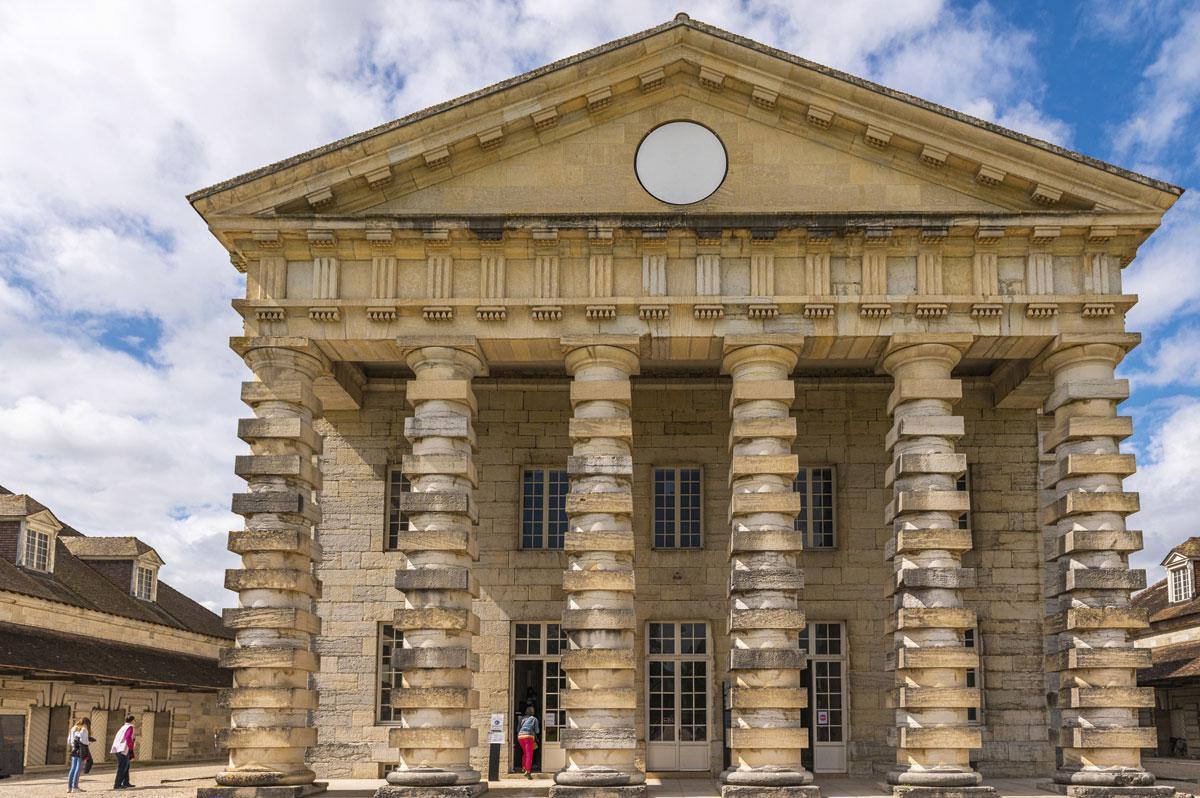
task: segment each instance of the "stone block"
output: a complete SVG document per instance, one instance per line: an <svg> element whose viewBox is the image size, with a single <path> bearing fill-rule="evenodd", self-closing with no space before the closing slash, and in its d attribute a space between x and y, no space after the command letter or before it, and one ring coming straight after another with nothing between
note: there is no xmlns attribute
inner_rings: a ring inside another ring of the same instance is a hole
<svg viewBox="0 0 1200 798"><path fill-rule="evenodd" d="M388 733L388 744L390 748L411 749L454 749L469 748L478 744L478 730L474 728L451 727L427 728L389 728Z"/></svg>
<svg viewBox="0 0 1200 798"><path fill-rule="evenodd" d="M1060 694L1060 701L1065 700L1064 706L1074 708L1153 708L1155 704L1154 687L1091 687L1089 688L1071 688Z"/></svg>
<svg viewBox="0 0 1200 798"><path fill-rule="evenodd" d="M217 701L221 707L231 709L317 709L317 692L313 690L292 688L239 687L222 690Z"/></svg>
<svg viewBox="0 0 1200 798"><path fill-rule="evenodd" d="M479 707L479 693L475 690L463 687L430 687L428 688L393 688L391 692L391 707L399 709L405 709L430 707L460 709L474 709Z"/></svg>
<svg viewBox="0 0 1200 798"><path fill-rule="evenodd" d="M412 379L405 384L405 398L410 407L416 408L421 404L428 401L442 401L459 403L467 406L473 415L478 410L471 380L425 379Z"/></svg>
<svg viewBox="0 0 1200 798"><path fill-rule="evenodd" d="M319 507L309 499L305 492L290 490L267 490L233 495L231 508L234 513L245 516L259 514L293 514L300 515L306 520L312 523L318 523L320 519Z"/></svg>
<svg viewBox="0 0 1200 798"><path fill-rule="evenodd" d="M322 451L322 438L314 430L311 424L305 418L298 416L285 416L281 417L251 418L238 419L238 437L250 444L263 440L290 440L301 444L318 454Z"/></svg>
<svg viewBox="0 0 1200 798"><path fill-rule="evenodd" d="M1135 552L1143 548L1143 539L1141 531L1123 530L1071 530L1056 538L1057 556L1086 551L1102 551Z"/></svg>
<svg viewBox="0 0 1200 798"><path fill-rule="evenodd" d="M576 476L603 475L632 476L633 472L633 456L609 455L582 455L567 457L567 471L569 475Z"/></svg>
<svg viewBox="0 0 1200 798"><path fill-rule="evenodd" d="M569 493L566 497L566 512L570 515L580 515L598 513L632 515L633 511L633 497L631 493L615 491L611 492L599 492Z"/></svg>
<svg viewBox="0 0 1200 798"><path fill-rule="evenodd" d="M789 491L780 491L767 493L740 493L736 492L731 495L730 508L730 516L763 513L776 513L794 516L800 511L802 499L799 494Z"/></svg>
<svg viewBox="0 0 1200 798"><path fill-rule="evenodd" d="M373 798L475 798L487 792L487 783L480 782L473 784L462 784L439 786L418 786L396 785L389 784L378 787L375 792Z"/></svg>
<svg viewBox="0 0 1200 798"><path fill-rule="evenodd" d="M471 456L464 454L425 454L419 455L407 454L402 457L402 471L410 479L428 475L452 475L468 481L474 486L478 487L478 476L476 467Z"/></svg>
<svg viewBox="0 0 1200 798"><path fill-rule="evenodd" d="M583 418L573 417L569 419L568 434L572 440L588 440L596 438L605 438L621 440L631 443L633 436L633 423L631 418Z"/></svg>
<svg viewBox="0 0 1200 798"><path fill-rule="evenodd" d="M445 567L434 567L398 570L395 575L395 587L402 592L411 591L437 589L462 591L477 594L479 586L473 580L469 569L465 568L444 566Z"/></svg>
<svg viewBox="0 0 1200 798"><path fill-rule="evenodd" d="M1134 492L1104 491L1093 492L1071 491L1060 497L1042 509L1040 518L1043 525L1052 525L1062 519L1081 514L1092 513L1107 513L1127 515L1137 512L1140 508L1139 495Z"/></svg>
<svg viewBox="0 0 1200 798"><path fill-rule="evenodd" d="M730 549L732 553L763 551L797 552L803 550L803 538L793 529L784 529L763 531L734 529L730 536Z"/></svg>
<svg viewBox="0 0 1200 798"><path fill-rule="evenodd" d="M976 615L973 610L964 608L901 608L895 611L895 616L887 619L888 632L903 629L936 628L946 628L967 629L976 627Z"/></svg>
<svg viewBox="0 0 1200 798"><path fill-rule="evenodd" d="M890 416L899 404L910 401L926 399L935 399L955 403L962 399L962 384L960 379L899 379L896 383L887 400L886 411Z"/></svg>
<svg viewBox="0 0 1200 798"><path fill-rule="evenodd" d="M924 728L898 727L898 743L900 747L917 749L932 748L942 749L949 748L957 748L974 749L982 747L981 732L979 727L951 726L934 726Z"/></svg>
<svg viewBox="0 0 1200 798"><path fill-rule="evenodd" d="M1125 629L1129 630L1142 629L1148 627L1148 611L1144 608L1127 608L1085 608L1071 608L1047 617L1047 634L1053 634L1069 630L1084 629Z"/></svg>
<svg viewBox="0 0 1200 798"><path fill-rule="evenodd" d="M470 417L465 414L423 414L419 416L411 416L404 419L404 436L412 442L432 437L467 439L473 448L477 445L476 433Z"/></svg>
<svg viewBox="0 0 1200 798"><path fill-rule="evenodd" d="M804 579L802 571L772 570L759 570L733 570L730 575L730 590L736 592L758 590L769 590L790 591L804 589Z"/></svg>
<svg viewBox="0 0 1200 798"><path fill-rule="evenodd" d="M1059 730L1059 744L1065 747L1082 748L1155 748L1157 744L1156 728L1149 727L1085 728L1079 727L1067 727Z"/></svg>
<svg viewBox="0 0 1200 798"><path fill-rule="evenodd" d="M896 707L915 709L938 708L976 708L980 706L980 690L972 688L931 687L899 687L895 692ZM940 667L952 667L947 664Z"/></svg>
<svg viewBox="0 0 1200 798"><path fill-rule="evenodd" d="M929 588L964 589L976 587L976 574L974 569L968 568L902 568L895 573L895 584L897 588L912 588L916 589Z"/></svg>
<svg viewBox="0 0 1200 798"><path fill-rule="evenodd" d="M562 652L560 662L561 666L565 671L598 669L603 670L631 670L635 668L636 662L635 652L628 650L602 649L576 649Z"/></svg>
<svg viewBox="0 0 1200 798"><path fill-rule="evenodd" d="M895 536L885 547L885 553L890 560L898 553L904 554L930 550L967 551L972 548L972 535L970 530L960 529L902 529L897 530Z"/></svg>
<svg viewBox="0 0 1200 798"><path fill-rule="evenodd" d="M616 786L579 786L554 784L549 789L548 798L645 798L648 794L647 786L643 784Z"/></svg>
<svg viewBox="0 0 1200 798"><path fill-rule="evenodd" d="M568 750L595 750L612 749L631 750L637 748L637 738L635 729L628 727L602 727L600 728L564 728L560 730L560 740L562 747Z"/></svg>
<svg viewBox="0 0 1200 798"><path fill-rule="evenodd" d="M796 437L797 431L797 422L795 417L769 417L732 420L728 441L728 448L732 448L736 442L753 439L764 438L778 438L790 441Z"/></svg>
<svg viewBox="0 0 1200 798"><path fill-rule="evenodd" d="M224 748L302 748L316 745L317 729L309 727L239 727L235 728L221 729L217 734L218 744Z"/></svg>
<svg viewBox="0 0 1200 798"><path fill-rule="evenodd" d="M440 647L436 648L394 648L392 652L392 667L398 670L421 669L472 669L476 658L469 649L462 647Z"/></svg>
<svg viewBox="0 0 1200 798"><path fill-rule="evenodd" d="M1056 409L1069 402L1094 400L1098 399L1111 400L1118 403L1128 399L1130 392L1128 380L1122 379L1099 381L1072 381L1054 390L1044 402L1044 413L1053 414Z"/></svg>
<svg viewBox="0 0 1200 798"><path fill-rule="evenodd" d="M762 609L737 609L731 610L729 618L729 629L734 630L785 629L794 629L798 631L805 627L805 614L802 610L781 608L764 608Z"/></svg>
<svg viewBox="0 0 1200 798"><path fill-rule="evenodd" d="M1055 482L1070 478L1102 474L1124 477L1132 475L1136 470L1136 457L1132 454L1070 454L1057 461Z"/></svg>
<svg viewBox="0 0 1200 798"><path fill-rule="evenodd" d="M473 527L464 525L457 527L441 528L425 530L412 530L402 531L398 538L398 550L403 551L448 551L468 554L474 560L478 555L478 543Z"/></svg>
<svg viewBox="0 0 1200 798"><path fill-rule="evenodd" d="M978 651L974 648L954 647L900 648L886 655L888 669L970 668L978 667L980 662Z"/></svg>
<svg viewBox="0 0 1200 798"><path fill-rule="evenodd" d="M573 609L564 610L562 616L562 627L567 630L606 630L633 629L635 625L635 615L633 610L602 608L600 609Z"/></svg>
<svg viewBox="0 0 1200 798"><path fill-rule="evenodd" d="M1042 450L1047 453L1053 453L1058 446L1067 441L1095 438L1114 438L1121 441L1133 434L1132 418L1127 416L1071 416L1059 422L1043 437Z"/></svg>
<svg viewBox="0 0 1200 798"><path fill-rule="evenodd" d="M324 793L327 788L327 783L321 782L315 782L310 784L281 786L214 786L198 787L196 791L196 798L303 798Z"/></svg>
<svg viewBox="0 0 1200 798"><path fill-rule="evenodd" d="M721 789L721 798L821 798L821 788L814 785L801 786L797 785L777 786L764 786L733 784L722 784Z"/></svg>
<svg viewBox="0 0 1200 798"><path fill-rule="evenodd" d="M735 726L727 731L730 745L733 749L755 748L778 749L804 749L808 747L809 737L807 729L802 727L747 728Z"/></svg>
<svg viewBox="0 0 1200 798"><path fill-rule="evenodd" d="M224 585L226 589L236 592L244 590L270 589L300 593L315 598L320 596L320 585L311 572L294 569L273 569L251 568L249 569L230 569L226 571Z"/></svg>
<svg viewBox="0 0 1200 798"><path fill-rule="evenodd" d="M756 380L735 380L732 384L729 407L731 411L738 404L749 401L770 400L784 402L790 405L796 397L795 384L792 380Z"/></svg>
<svg viewBox="0 0 1200 798"><path fill-rule="evenodd" d="M952 514L961 514L970 510L970 496L966 491L930 489L932 490L907 490L897 492L894 500L888 506L885 512L885 522L891 524L897 515L907 512L944 512Z"/></svg>
<svg viewBox="0 0 1200 798"><path fill-rule="evenodd" d="M289 477L298 479L310 485L319 487L321 483L321 476L313 462L311 456L295 454L277 455L255 455L240 455L235 458L235 474L247 480L257 477L268 476Z"/></svg>
<svg viewBox="0 0 1200 798"><path fill-rule="evenodd" d="M404 631L436 629L479 633L479 620L470 609L443 607L429 607L417 609L399 609L394 611L393 623L396 628Z"/></svg>
<svg viewBox="0 0 1200 798"><path fill-rule="evenodd" d="M1070 648L1046 656L1046 670L1051 671L1062 671L1071 669L1148 668L1152 662L1152 653L1150 648L1124 647L1108 647L1104 648Z"/></svg>
<svg viewBox="0 0 1200 798"><path fill-rule="evenodd" d="M608 590L633 593L635 586L635 574L631 571L601 570L568 570L563 573L563 589L568 592L595 590Z"/></svg>
<svg viewBox="0 0 1200 798"><path fill-rule="evenodd" d="M400 494L400 508L402 512L411 515L426 513L457 513L466 515L472 523L478 522L478 510L472 493L467 491L434 491L410 492Z"/></svg>
<svg viewBox="0 0 1200 798"><path fill-rule="evenodd" d="M566 709L636 709L637 703L636 691L631 688L595 688L593 689L569 689L561 693L561 706Z"/></svg>
<svg viewBox="0 0 1200 798"><path fill-rule="evenodd" d="M597 552L601 551L618 552L633 552L635 548L635 542L632 532L618 531L587 531L568 529L564 536L564 549L568 552Z"/></svg>
<svg viewBox="0 0 1200 798"><path fill-rule="evenodd" d="M1113 589L1140 590L1146 587L1146 578L1145 571L1141 569L1117 568L1073 568L1065 567L1060 570L1059 591L1064 592L1074 590L1108 590Z"/></svg>
<svg viewBox="0 0 1200 798"><path fill-rule="evenodd" d="M730 650L730 670L803 670L806 663L806 654L798 649L756 649L734 648Z"/></svg>
<svg viewBox="0 0 1200 798"><path fill-rule="evenodd" d="M229 532L227 548L232 552L239 554L258 552L284 552L304 555L315 561L319 561L322 556L322 549L307 531L280 529L278 530L235 530Z"/></svg>
<svg viewBox="0 0 1200 798"><path fill-rule="evenodd" d="M573 408L582 402L593 401L609 401L628 405L632 402L631 385L629 380L576 380L571 381L569 392L570 402Z"/></svg>
<svg viewBox="0 0 1200 798"><path fill-rule="evenodd" d="M259 646L261 647L237 647L223 649L219 656L219 667L230 669L239 668L257 668L299 670L314 672L319 670L319 658L314 652L304 649Z"/></svg>
<svg viewBox="0 0 1200 798"><path fill-rule="evenodd" d="M224 625L231 629L282 629L303 631L315 635L321 633L321 620L316 614L301 609L290 607L253 607L247 608L225 608L222 614Z"/></svg>
<svg viewBox="0 0 1200 798"><path fill-rule="evenodd" d="M735 455L731 457L729 472L729 484L733 485L734 479L762 475L778 475L792 479L797 475L799 467L799 460L797 455Z"/></svg>
<svg viewBox="0 0 1200 798"><path fill-rule="evenodd" d="M962 438L965 434L964 419L960 416L911 416L896 420L892 428L887 434L885 440L885 449L890 452L901 438L922 437L942 437L951 439Z"/></svg>
<svg viewBox="0 0 1200 798"><path fill-rule="evenodd" d="M885 473L884 487L891 487L896 477L930 474L945 474L957 477L967 470L966 455L950 453L936 454L904 453L895 458L894 462L889 465Z"/></svg>
<svg viewBox="0 0 1200 798"><path fill-rule="evenodd" d="M735 709L752 709L767 708L800 709L808 707L808 694L806 689L800 688L774 687L746 687L734 686L730 692L731 706Z"/></svg>
<svg viewBox="0 0 1200 798"><path fill-rule="evenodd" d="M241 401L252 407L265 402L281 402L309 409L320 410L321 404L310 385L304 382L289 380L280 380L269 384L257 381L248 381L241 383Z"/></svg>

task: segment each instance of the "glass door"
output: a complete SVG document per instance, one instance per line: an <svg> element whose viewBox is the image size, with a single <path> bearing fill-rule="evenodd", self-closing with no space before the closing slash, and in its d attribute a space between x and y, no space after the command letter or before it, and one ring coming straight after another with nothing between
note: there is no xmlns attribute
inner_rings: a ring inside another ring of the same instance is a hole
<svg viewBox="0 0 1200 798"><path fill-rule="evenodd" d="M805 714L810 736L810 749L805 754L805 764L815 773L846 773L847 708L846 693L847 650L843 623L838 622L812 622L801 634L801 647L807 650L808 660L805 681L809 688L809 707Z"/></svg>
<svg viewBox="0 0 1200 798"><path fill-rule="evenodd" d="M706 624L697 622L651 622L647 628L646 698L647 769L653 771L706 771L710 770L709 719L709 647Z"/></svg>
<svg viewBox="0 0 1200 798"><path fill-rule="evenodd" d="M561 697L566 688L565 675L560 666L560 655L566 646L566 636L558 622L533 623L513 623L512 653L512 712L508 737L512 748L510 763L511 772L521 772L521 752L516 742L518 728L527 708L532 708L534 714L539 720L541 729L534 755L534 771L551 774L562 768L566 761L565 752L561 745L560 735L565 723L565 711L561 706Z"/></svg>

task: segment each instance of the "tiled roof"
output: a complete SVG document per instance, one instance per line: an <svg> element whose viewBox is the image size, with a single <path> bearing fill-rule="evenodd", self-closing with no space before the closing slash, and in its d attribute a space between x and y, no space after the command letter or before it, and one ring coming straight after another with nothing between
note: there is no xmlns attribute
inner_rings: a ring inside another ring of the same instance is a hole
<svg viewBox="0 0 1200 798"><path fill-rule="evenodd" d="M1189 558L1196 559L1200 559L1200 537L1191 537L1177 546L1173 547L1167 555L1168 559L1172 555L1177 553ZM1163 563L1167 562L1165 557Z"/></svg>
<svg viewBox="0 0 1200 798"><path fill-rule="evenodd" d="M64 539L64 543L73 554L84 559L91 557L136 558L147 553L153 553L161 562L161 558L153 548L135 537L129 536L115 536L89 537L77 536Z"/></svg>
<svg viewBox="0 0 1200 798"><path fill-rule="evenodd" d="M1138 672L1138 684L1145 685L1180 680L1194 680L1200 677L1200 642L1187 642L1152 648L1152 666Z"/></svg>
<svg viewBox="0 0 1200 798"><path fill-rule="evenodd" d="M19 567L0 557L0 591L9 591L65 604L206 635L231 639L234 634L223 625L218 615L159 580L155 602L144 601L129 595L128 586L118 585L72 552L81 540L106 540L102 538L88 538L72 527L66 525L58 532L53 574L45 574ZM37 512L48 508L30 499L29 512ZM12 495L10 491L0 485L0 497ZM116 538L116 540L137 540L133 538ZM148 550L154 550L139 541Z"/></svg>
<svg viewBox="0 0 1200 798"><path fill-rule="evenodd" d="M154 686L199 689L218 689L231 686L231 673L219 668L215 660L16 625L0 623L0 672L30 672L122 683L141 687Z"/></svg>

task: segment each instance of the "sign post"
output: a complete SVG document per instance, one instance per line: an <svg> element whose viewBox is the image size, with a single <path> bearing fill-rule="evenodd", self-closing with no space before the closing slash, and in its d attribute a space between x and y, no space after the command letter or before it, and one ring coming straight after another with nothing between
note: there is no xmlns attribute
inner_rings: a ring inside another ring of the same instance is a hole
<svg viewBox="0 0 1200 798"><path fill-rule="evenodd" d="M487 733L487 740L489 747L488 781L498 781L500 777L500 765L501 749L504 743L505 731L505 713L493 713L490 718L489 727Z"/></svg>

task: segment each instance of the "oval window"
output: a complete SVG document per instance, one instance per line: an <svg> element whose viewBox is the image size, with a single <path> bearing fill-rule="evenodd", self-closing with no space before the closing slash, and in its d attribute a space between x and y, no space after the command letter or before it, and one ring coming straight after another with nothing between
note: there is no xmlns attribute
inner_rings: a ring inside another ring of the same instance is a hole
<svg viewBox="0 0 1200 798"><path fill-rule="evenodd" d="M653 129L641 142L636 153L635 164L636 175L643 188L655 198L670 204L683 205L698 202L708 197L721 186L727 171L727 154L721 141L711 130L697 123L685 121L675 121L663 124Z"/></svg>

